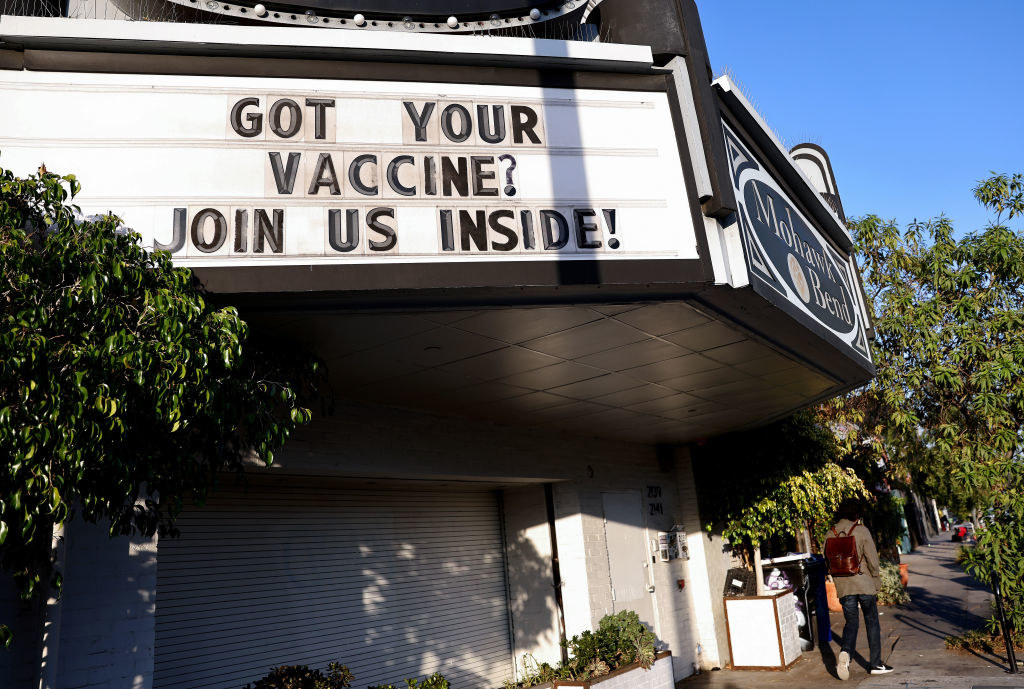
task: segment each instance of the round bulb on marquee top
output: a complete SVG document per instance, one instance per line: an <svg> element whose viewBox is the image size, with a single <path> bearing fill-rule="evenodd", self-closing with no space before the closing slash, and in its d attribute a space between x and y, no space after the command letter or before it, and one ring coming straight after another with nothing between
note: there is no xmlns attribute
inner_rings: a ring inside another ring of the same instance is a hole
<svg viewBox="0 0 1024 689"><path fill-rule="evenodd" d="M458 19L454 16L449 16L447 20L447 26L453 29L458 28L459 24Z"/></svg>
<svg viewBox="0 0 1024 689"><path fill-rule="evenodd" d="M363 26L366 24L366 20L363 14L360 13L353 16L353 22L358 26Z"/></svg>
<svg viewBox="0 0 1024 689"><path fill-rule="evenodd" d="M532 8L529 13L530 18L535 21L540 19L541 14L538 8Z"/></svg>
<svg viewBox="0 0 1024 689"><path fill-rule="evenodd" d="M258 4L253 7L255 14L259 17L263 17L267 15L267 11L266 7L262 4Z"/></svg>

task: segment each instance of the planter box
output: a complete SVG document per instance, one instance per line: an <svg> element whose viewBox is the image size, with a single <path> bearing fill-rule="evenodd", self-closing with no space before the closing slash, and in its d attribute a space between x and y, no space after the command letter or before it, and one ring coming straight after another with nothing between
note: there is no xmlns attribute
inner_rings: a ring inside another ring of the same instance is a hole
<svg viewBox="0 0 1024 689"><path fill-rule="evenodd" d="M770 670L785 670L797 661L801 654L795 606L795 595L788 589L775 595L724 597L728 639L733 669Z"/></svg>
<svg viewBox="0 0 1024 689"><path fill-rule="evenodd" d="M602 689L674 689L675 684L670 651L664 651L656 654L656 659L651 668L646 670L635 664L620 668L604 676L585 681L576 681L558 680L533 687L530 689L542 689L560 687L582 687L588 689L592 687L598 687Z"/></svg>

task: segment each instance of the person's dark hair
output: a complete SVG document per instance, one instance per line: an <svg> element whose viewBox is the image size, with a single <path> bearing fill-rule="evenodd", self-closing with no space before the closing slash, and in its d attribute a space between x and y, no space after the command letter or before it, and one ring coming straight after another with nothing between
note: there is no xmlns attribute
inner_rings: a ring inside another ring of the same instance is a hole
<svg viewBox="0 0 1024 689"><path fill-rule="evenodd" d="M862 518L863 508L863 504L861 500L857 498L847 498L842 501L837 509L836 515L836 519L847 519L853 521Z"/></svg>

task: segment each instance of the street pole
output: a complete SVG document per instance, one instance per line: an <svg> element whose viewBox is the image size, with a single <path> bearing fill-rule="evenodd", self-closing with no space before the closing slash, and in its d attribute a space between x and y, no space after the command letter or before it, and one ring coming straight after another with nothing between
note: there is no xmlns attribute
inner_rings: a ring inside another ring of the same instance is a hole
<svg viewBox="0 0 1024 689"><path fill-rule="evenodd" d="M998 575L993 572L993 591L995 599L997 612L1006 648L1010 674L1017 674L1017 664L1011 631L1008 625L1005 614Z"/></svg>

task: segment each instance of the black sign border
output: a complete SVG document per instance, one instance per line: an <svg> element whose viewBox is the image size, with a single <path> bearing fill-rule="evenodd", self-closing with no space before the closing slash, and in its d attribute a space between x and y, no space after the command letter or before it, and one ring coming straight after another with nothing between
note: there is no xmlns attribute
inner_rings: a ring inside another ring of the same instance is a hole
<svg viewBox="0 0 1024 689"><path fill-rule="evenodd" d="M736 219L739 225L747 271L755 292L809 327L820 336L845 350L853 351L869 364L873 365L863 313L863 306L858 297L860 292L859 284L852 272L851 261L834 248L824 232L808 219L807 215L777 180L761 158L739 133L743 129L723 118L722 123L723 135L727 146L730 141L739 148L749 161L734 170L729 162L731 157L727 147L724 153L730 175L730 183L736 197L737 210ZM738 183L739 175L747 168L753 168L764 172L776 182L776 191L798 212L807 226L818 235L819 242L845 273L847 282L845 288L851 297L855 312L855 334L852 342L847 342L824 323L792 302L788 293L778 282L774 274L758 264L769 264L768 259L762 255L752 237L754 233L747 213L743 195Z"/></svg>

